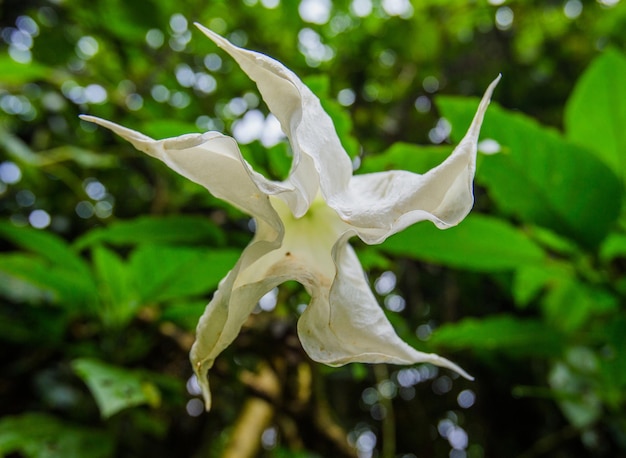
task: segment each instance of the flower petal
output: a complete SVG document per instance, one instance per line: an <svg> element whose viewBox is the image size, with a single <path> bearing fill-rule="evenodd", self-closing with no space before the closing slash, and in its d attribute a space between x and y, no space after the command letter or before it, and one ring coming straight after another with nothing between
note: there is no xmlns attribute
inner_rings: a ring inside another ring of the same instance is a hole
<svg viewBox="0 0 626 458"><path fill-rule="evenodd" d="M368 285L360 263L351 246L346 242L348 233L334 246L333 255L337 268L337 273L331 288L321 284L311 292L312 299L298 323L298 332L304 348L311 358L319 362L335 366L353 362L402 364L403 365L427 362L452 369L468 379L473 379L465 371L455 364L435 354L424 353L416 350L400 339L382 311Z"/></svg>
<svg viewBox="0 0 626 458"><path fill-rule="evenodd" d="M190 352L190 359L203 394L207 412L211 407L211 397L208 376L208 372L218 355L235 340L243 325L262 296L286 279L279 276L260 277L254 282L242 282L240 275L249 265L254 264L266 254L276 248L277 243L258 239L255 235L255 240L245 249L236 265L221 282L212 299L207 306L197 325L195 341Z"/></svg>
<svg viewBox="0 0 626 458"><path fill-rule="evenodd" d="M217 356L234 340L247 317L262 296L277 285L292 279L300 282L310 291L319 289L318 284L324 284L328 290L336 270L331 255L331 249L337 238L339 233L345 230L345 224L338 219L333 211L321 203L317 203L317 217L323 220L328 216L334 216L335 220L330 222L329 227L320 226L308 221L314 217L295 219L286 203L276 197L271 198L279 215L285 218L285 233L281 232L278 238L274 240L274 230L262 221L259 221L254 239L244 251L236 266L221 283L214 297L208 305L199 322L196 333L197 337L191 352L191 360L204 396L208 411L211 401L207 373Z"/></svg>
<svg viewBox="0 0 626 458"><path fill-rule="evenodd" d="M288 203L295 216L302 217L315 197L319 187L326 200L331 200L333 195L345 192L352 173L351 161L341 144L331 119L323 109L318 98L306 87L296 75L277 61L265 55L237 47L224 38L196 23L197 27L214 42L232 56L248 76L255 81L262 96L271 111L279 121L283 130L289 138L294 155L292 167L288 181L295 189L280 196Z"/></svg>
<svg viewBox="0 0 626 458"><path fill-rule="evenodd" d="M234 139L216 132L208 132L204 134L190 134L163 140L155 140L138 132L96 117L83 115L81 119L98 124L112 131L128 141L137 149L151 156L159 159L179 174L203 186L215 196L228 202L248 214L258 219L263 219L277 231L281 230L278 217L272 207L266 194L268 189L275 193L282 192L283 188L280 183L270 182L250 168L243 158Z"/></svg>
<svg viewBox="0 0 626 458"><path fill-rule="evenodd" d="M499 75L489 86L481 101L476 114L464 138L449 157L441 164L423 175L416 174L405 171L394 171L357 175L352 178L348 192L328 204L335 208L342 219L352 225L361 239L370 244L380 243L388 237L419 221L430 220L442 229L456 225L468 214L473 204L473 181L478 139L481 125L493 91L499 80Z"/></svg>

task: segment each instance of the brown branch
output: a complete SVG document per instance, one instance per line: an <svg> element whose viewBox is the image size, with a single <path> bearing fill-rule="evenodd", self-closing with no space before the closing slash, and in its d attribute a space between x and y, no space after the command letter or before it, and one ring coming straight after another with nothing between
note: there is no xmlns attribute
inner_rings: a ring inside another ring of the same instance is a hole
<svg viewBox="0 0 626 458"><path fill-rule="evenodd" d="M261 437L263 432L271 423L274 413L274 409L272 405L264 400L256 397L251 397L245 403L241 413L235 424L222 458L252 458L258 455L259 450L261 446Z"/></svg>
<svg viewBox="0 0 626 458"><path fill-rule="evenodd" d="M263 433L270 425L273 419L275 411L273 403L269 401L256 396L252 396L246 400L241 413L236 421L222 458L252 458L258 455L261 444L261 438ZM256 391L264 393L271 401L276 401L280 397L281 385L276 373L266 364L260 364L258 374L247 371L242 372L240 378L243 383L249 386L254 387Z"/></svg>
<svg viewBox="0 0 626 458"><path fill-rule="evenodd" d="M313 419L315 426L321 433L325 435L328 440L346 457L357 457L356 450L347 442L347 432L334 420L331 409L325 394L323 384L323 379L317 371L314 371L313 384L316 401L314 407Z"/></svg>

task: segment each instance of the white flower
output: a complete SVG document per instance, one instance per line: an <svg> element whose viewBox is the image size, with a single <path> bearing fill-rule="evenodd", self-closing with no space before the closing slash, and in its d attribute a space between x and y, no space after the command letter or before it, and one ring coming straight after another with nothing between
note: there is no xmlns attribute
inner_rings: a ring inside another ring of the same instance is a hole
<svg viewBox="0 0 626 458"><path fill-rule="evenodd" d="M222 281L200 320L190 357L209 410L211 401L207 374L216 358L235 338L259 299L276 286L288 280L300 281L312 298L298 322L298 332L304 349L313 360L335 366L353 362L408 364L427 362L452 369L468 378L472 378L455 364L437 355L417 351L399 338L375 299L359 261L347 239L356 235L367 244L378 244L417 221L429 220L442 229L457 225L473 206L472 186L479 129L498 77L488 88L465 138L444 162L424 175L399 170L352 176L351 161L343 148L330 118L323 110L318 99L292 72L270 57L237 47L217 34L197 24L201 31L233 57L250 78L255 81L263 98L280 123L291 144L294 159L288 178L282 182L271 181L253 170L243 158L234 139L217 132L187 135L158 141L108 121L89 116L82 118L110 129L147 154L161 160L172 169L253 217L256 222L256 233L234 267Z"/></svg>

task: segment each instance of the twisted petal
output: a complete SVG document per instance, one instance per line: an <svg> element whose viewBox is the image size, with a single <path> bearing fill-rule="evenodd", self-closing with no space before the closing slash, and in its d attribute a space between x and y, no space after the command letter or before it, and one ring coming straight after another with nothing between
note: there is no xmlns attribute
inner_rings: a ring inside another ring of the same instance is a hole
<svg viewBox="0 0 626 458"><path fill-rule="evenodd" d="M328 203L337 210L341 218L353 226L359 237L367 243L374 244L380 243L388 237L419 221L428 220L434 222L439 228L444 229L458 224L469 212L473 204L473 193L472 184L474 175L478 139L481 125L493 91L499 80L500 76L490 84L481 101L476 114L464 138L449 157L441 164L423 175L416 174L405 171L393 171L367 174L354 176L350 182L349 192Z"/></svg>
<svg viewBox="0 0 626 458"><path fill-rule="evenodd" d="M315 197L320 186L323 195L327 201L331 201L334 195L344 193L352 173L351 161L342 146L331 119L323 109L318 98L306 87L296 75L277 61L265 55L237 47L222 37L196 23L200 30L235 59L244 72L255 81L262 96L271 111L279 121L290 142L294 154L291 172L287 181L294 189L281 195L296 216L302 216Z"/></svg>
<svg viewBox="0 0 626 458"><path fill-rule="evenodd" d="M138 132L96 117L83 115L81 119L98 124L112 131L128 141L139 150L162 161L172 169L190 180L203 186L215 196L224 200L248 214L263 220L275 229L276 233L282 230L277 216L270 203L266 194L268 190L274 193L282 192L283 188L279 183L271 182L252 170L244 160L234 139L217 132L208 132L204 134L190 134L163 140L155 140Z"/></svg>
<svg viewBox="0 0 626 458"><path fill-rule="evenodd" d="M276 249L280 245L277 241L265 240L267 233L274 232L270 229L258 231L250 245L245 249L236 265L221 282L214 296L206 308L198 323L196 333L196 339L190 352L190 359L195 372L204 397L206 410L210 410L211 404L211 397L208 378L208 372L217 357L238 335L244 323L261 297L273 288L287 279L282 275L265 276L259 275L247 280L243 274L250 265L255 265L269 253Z"/></svg>
<svg viewBox="0 0 626 458"><path fill-rule="evenodd" d="M367 283L365 274L353 249L346 241L348 233L334 246L333 257L337 267L336 276L330 288L323 284L316 284L311 292L312 299L298 323L298 332L304 348L312 359L330 365L341 365L352 362L403 364L403 365L427 362L454 370L468 379L473 378L455 364L435 354L428 354L415 350L399 338L378 304Z"/></svg>
<svg viewBox="0 0 626 458"><path fill-rule="evenodd" d="M277 198L273 198L273 203L281 216L287 220L286 230L277 240L273 240L273 230L262 222L257 227L254 239L244 251L236 266L221 283L214 297L209 304L199 322L196 332L197 339L192 348L190 357L204 395L207 411L210 407L211 401L207 373L216 358L235 338L246 319L260 298L274 287L288 280L294 279L301 283L310 291L321 290L316 284L321 283L328 289L335 274L335 270L330 253L336 238L335 234L345 230L345 225L336 218L329 231L321 231L304 218L296 220L292 215L288 205ZM325 211L335 214L329 207L322 207L319 217L325 218Z"/></svg>

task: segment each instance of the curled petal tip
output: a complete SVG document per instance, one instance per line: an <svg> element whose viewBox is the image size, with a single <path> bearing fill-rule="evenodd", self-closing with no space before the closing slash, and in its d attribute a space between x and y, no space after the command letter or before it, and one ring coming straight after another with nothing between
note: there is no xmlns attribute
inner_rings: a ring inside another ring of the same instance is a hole
<svg viewBox="0 0 626 458"><path fill-rule="evenodd" d="M464 378L470 381L474 381L476 379L468 373L458 365L450 361L445 358L443 358L438 355L433 354L429 355L432 359L431 361L427 361L433 364L450 369L456 372Z"/></svg>
<svg viewBox="0 0 626 458"><path fill-rule="evenodd" d="M464 373L460 373L461 376L470 381L475 381L475 377L471 375L464 371L462 372Z"/></svg>

